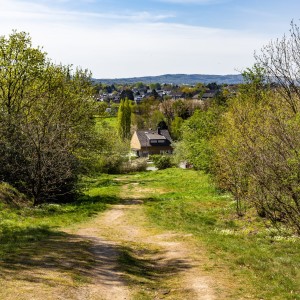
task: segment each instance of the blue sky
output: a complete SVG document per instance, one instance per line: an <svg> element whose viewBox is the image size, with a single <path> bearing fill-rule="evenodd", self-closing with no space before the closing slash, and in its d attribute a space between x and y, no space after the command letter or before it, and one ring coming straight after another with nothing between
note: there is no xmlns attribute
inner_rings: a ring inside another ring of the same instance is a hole
<svg viewBox="0 0 300 300"><path fill-rule="evenodd" d="M55 63L71 64L90 69L96 78L110 78L182 73L193 74L234 74L253 64L253 53L273 39L288 33L290 22L293 18L299 25L300 0L139 0L124 1L116 0L0 0L0 35L8 35L13 29L29 32L35 45L41 45Z"/></svg>

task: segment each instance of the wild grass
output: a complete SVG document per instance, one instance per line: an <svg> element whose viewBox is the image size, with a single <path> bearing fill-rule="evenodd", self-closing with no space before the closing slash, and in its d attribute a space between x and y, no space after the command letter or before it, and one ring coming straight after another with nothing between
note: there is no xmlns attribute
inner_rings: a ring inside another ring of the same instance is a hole
<svg viewBox="0 0 300 300"><path fill-rule="evenodd" d="M29 206L20 207L10 206L0 202L0 259L4 259L13 253L17 253L27 246L50 238L51 236L59 234L62 227L66 227L85 221L99 212L104 211L111 204L119 202L118 193L118 183L113 180L113 176L109 178L104 175L96 178L83 178L81 182L81 188L83 192L76 202L67 204L46 204L35 207Z"/></svg>
<svg viewBox="0 0 300 300"><path fill-rule="evenodd" d="M110 117L104 117L100 116L102 117L97 117L96 120L96 127L101 127L103 126L103 122L105 122L108 126L113 128L117 128L117 117L112 116Z"/></svg>
<svg viewBox="0 0 300 300"><path fill-rule="evenodd" d="M63 256L75 247L79 252L86 248L82 253L83 261L91 260L87 245L80 245L73 236L66 236L60 231L62 227L66 227L79 222L83 222L97 213L106 209L109 205L119 203L121 186L130 183L139 183L134 186L145 200L145 209L151 222L163 228L192 234L201 245L205 245L209 257L217 268L225 267L240 284L240 295L251 295L251 299L300 299L300 239L283 228L277 230L250 211L242 218L238 218L235 214L235 204L230 195L219 193L214 187L208 176L192 170L184 170L173 168L160 171L139 173L119 176L105 175L93 178L83 178L81 185L83 193L76 203L60 205L53 204L45 205L35 208L13 208L0 203L0 261L8 262L14 257L17 262L24 253L25 248L28 253L27 261L36 249L42 249L40 245L48 245L52 250L54 259L60 244L65 241L65 248L59 255ZM132 281L141 280L145 272L151 273L154 266L147 261L124 249L120 258L128 270ZM85 273L79 272L73 274L78 281L85 280ZM76 265L75 251L70 266ZM64 271L71 272L71 267L67 266ZM89 265L81 267L84 270L88 269ZM42 250L41 257L45 255Z"/></svg>
<svg viewBox="0 0 300 300"><path fill-rule="evenodd" d="M279 231L250 211L245 217L239 219L235 214L235 205L230 195L220 193L215 189L208 176L192 170L182 170L174 168L158 172L136 174L135 178L149 191L161 188L167 191L162 194L149 193L144 197L148 198L147 204L147 212L151 221L167 229L178 230L188 233L192 233L208 250L210 258L220 265L225 265L230 271L232 275L242 282L241 287L241 293L250 293L254 299L300 299L300 238L293 235L282 227Z"/></svg>

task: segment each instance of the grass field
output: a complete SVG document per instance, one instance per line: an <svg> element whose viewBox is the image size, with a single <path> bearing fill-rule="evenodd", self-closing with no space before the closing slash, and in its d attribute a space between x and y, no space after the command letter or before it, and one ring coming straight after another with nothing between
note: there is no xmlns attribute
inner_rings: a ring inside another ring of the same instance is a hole
<svg viewBox="0 0 300 300"><path fill-rule="evenodd" d="M154 222L167 229L177 230L193 234L201 244L204 243L210 256L217 264L226 266L236 278L242 282L241 289L249 291L258 299L300 299L300 239L283 230L279 232L250 212L244 218L236 218L234 204L229 194L221 194L216 191L207 176L192 170L169 169L150 173L141 173L134 176L145 188L159 188L166 191L162 194L149 193L146 205L149 218Z"/></svg>
<svg viewBox="0 0 300 300"><path fill-rule="evenodd" d="M12 254L17 254L28 245L37 245L42 241L50 240L53 235L59 234L61 228L69 227L76 223L83 222L96 214L121 201L120 192L122 185L130 183L138 183L142 199L145 199L144 208L150 221L160 227L191 234L196 240L200 247L205 247L211 261L215 262L216 267L224 266L240 284L241 293L246 292L255 295L255 299L300 299L300 239L285 230L277 231L263 220L258 218L251 211L242 218L236 217L234 203L230 195L220 193L215 189L208 176L192 170L184 170L173 168L161 171L147 172L118 176L104 175L94 178L84 178L82 185L83 194L76 203L63 205L50 204L35 208L10 208L0 203L0 257L3 261Z"/></svg>
<svg viewBox="0 0 300 300"><path fill-rule="evenodd" d="M111 127L116 128L117 126L117 117L96 117L96 126L102 126L103 121L104 122L106 123Z"/></svg>

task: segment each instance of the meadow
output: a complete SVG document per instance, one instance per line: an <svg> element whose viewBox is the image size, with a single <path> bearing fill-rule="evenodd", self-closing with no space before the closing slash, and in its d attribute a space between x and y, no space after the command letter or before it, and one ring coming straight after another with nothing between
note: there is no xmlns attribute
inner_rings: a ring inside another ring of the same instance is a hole
<svg viewBox="0 0 300 300"><path fill-rule="evenodd" d="M245 217L237 217L235 213L235 203L230 195L222 193L215 189L209 177L202 173L191 170L172 169L150 173L140 173L133 176L138 182L142 183L146 190L157 189L165 190L162 194L151 193L143 196L148 199L145 204L147 213L151 221L166 229L180 231L191 234L197 239L200 247L204 245L211 260L215 262L216 268L222 266L228 269L233 276L240 284L241 294L249 293L256 299L300 299L300 239L284 228L276 228L250 211Z"/></svg>
<svg viewBox="0 0 300 300"><path fill-rule="evenodd" d="M254 299L300 299L300 239L284 228L276 228L250 211L244 217L237 217L235 213L235 203L230 195L216 190L209 177L201 172L173 168L165 170L152 172L144 172L126 175L100 175L92 178L84 177L81 182L82 194L75 203L67 204L47 204L36 207L22 206L18 208L2 203L0 211L0 256L2 261L9 260L12 254L17 254L29 245L37 245L42 241L48 242L54 235L59 235L64 229L89 220L95 215L104 211L112 205L123 202L120 192L121 186L130 183L138 183L141 195L144 202L143 206L150 223L161 228L184 233L191 235L200 249L204 248L212 264L209 268L226 269L234 280L238 282L240 295L248 295Z"/></svg>

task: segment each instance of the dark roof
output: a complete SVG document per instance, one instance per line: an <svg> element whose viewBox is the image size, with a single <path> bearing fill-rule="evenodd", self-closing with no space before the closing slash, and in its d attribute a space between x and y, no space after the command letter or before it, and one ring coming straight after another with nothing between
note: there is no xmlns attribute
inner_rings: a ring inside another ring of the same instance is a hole
<svg viewBox="0 0 300 300"><path fill-rule="evenodd" d="M152 139L159 140L164 140L164 143L162 144L158 144L161 146L171 146L169 145L173 142L172 141L169 131L166 129L161 129L159 134L157 130L140 130L136 131L138 139L139 139L142 148L143 147L152 147L154 143L150 143L150 140L154 140Z"/></svg>
<svg viewBox="0 0 300 300"><path fill-rule="evenodd" d="M208 91L210 92L206 92L202 95L202 99L206 99L213 98L217 95L218 91Z"/></svg>

